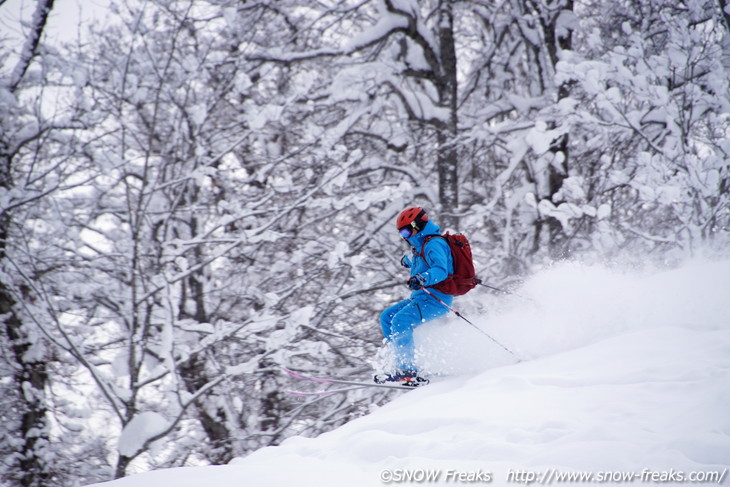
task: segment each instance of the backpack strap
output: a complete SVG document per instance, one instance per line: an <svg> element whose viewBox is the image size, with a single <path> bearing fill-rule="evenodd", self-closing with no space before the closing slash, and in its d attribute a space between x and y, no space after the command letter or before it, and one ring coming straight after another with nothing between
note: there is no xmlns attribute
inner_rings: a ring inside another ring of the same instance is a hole
<svg viewBox="0 0 730 487"><path fill-rule="evenodd" d="M445 237L442 235L437 234L435 235L429 235L424 237L424 241L422 246L420 252L416 252L416 256L417 255L424 259L424 262L425 260L428 265L428 263L425 257L425 249L428 242L434 238L443 238L445 242L446 241ZM447 245L448 247L448 243L447 241Z"/></svg>

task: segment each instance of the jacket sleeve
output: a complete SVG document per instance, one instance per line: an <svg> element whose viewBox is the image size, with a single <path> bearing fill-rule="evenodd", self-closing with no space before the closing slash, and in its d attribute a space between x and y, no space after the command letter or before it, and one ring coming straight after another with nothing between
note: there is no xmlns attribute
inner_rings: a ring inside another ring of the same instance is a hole
<svg viewBox="0 0 730 487"><path fill-rule="evenodd" d="M447 243L443 238L432 238L424 245L424 255L428 270L420 273L425 279L425 286L430 286L442 281L448 277L449 273L453 273L453 265L451 252Z"/></svg>

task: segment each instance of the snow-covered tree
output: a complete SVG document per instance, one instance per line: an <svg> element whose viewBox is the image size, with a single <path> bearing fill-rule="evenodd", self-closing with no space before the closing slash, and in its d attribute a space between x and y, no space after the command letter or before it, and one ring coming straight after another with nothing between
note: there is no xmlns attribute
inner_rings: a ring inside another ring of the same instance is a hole
<svg viewBox="0 0 730 487"><path fill-rule="evenodd" d="M34 328L25 308L34 298L23 277L38 256L29 250L24 228L29 220L41 226L45 223L38 218L38 209L47 195L68 184L67 178L73 170L66 166L65 145L73 142L67 132L76 122L72 114L56 111L41 102L51 99L47 94L62 75L62 71L42 42L47 20L54 2L50 0L36 2L32 16L25 29L21 47L17 51L12 48L9 40L3 39L0 78L0 309L2 362L0 366L0 385L3 402L3 423L0 444L3 460L0 466L0 480L21 486L45 486L60 481L58 475L62 467L57 464L50 446L50 411L48 390L54 365L43 336Z"/></svg>
<svg viewBox="0 0 730 487"><path fill-rule="evenodd" d="M707 244L718 249L727 245L727 229L730 222L728 191L730 172L728 166L730 91L724 46L729 39L722 13L715 2L691 1L679 6L672 2L657 1L644 4L618 2L609 7L589 2L582 6L582 32L580 46L560 63L558 78L574 85L575 95L556 105L565 122L563 126L576 138L573 155L578 161L560 195L558 210L564 207L562 223L583 240L582 246L610 254L628 246L647 251L661 250L661 255L690 255Z"/></svg>
<svg viewBox="0 0 730 487"><path fill-rule="evenodd" d="M259 30L245 28L269 14L273 23L279 15L266 9L238 9L191 2L128 3L118 12L120 23L97 36L96 51L82 51L76 63L84 73L80 87L89 109L86 145L74 156L91 162L83 185L55 201L66 210L57 217L70 231L56 244L65 250L63 262L32 289L48 304L37 312L37 326L83 369L87 382L96 386L97 415L119 426L99 433L119 453L114 461L115 476L125 475L137 457L155 465L177 465L191 457L218 464L302 430L293 420L304 410L284 397L279 389L280 365L288 364L292 355L323 365L333 353L356 366L345 347L361 349L352 335L344 335L333 308L339 294L358 295L346 286L353 266L338 233L350 231L352 223L339 215L356 202L371 198L354 187L342 192L348 173L364 161L361 151L348 153L337 138L318 138L334 122L301 104L301 88L290 80L309 77L290 69L263 69L238 51L268 40ZM360 405L347 405L330 422L310 421L304 428L338 425ZM312 119L311 129L295 123L297 117ZM158 452L161 437L174 446ZM379 189L372 192L381 201L388 196Z"/></svg>

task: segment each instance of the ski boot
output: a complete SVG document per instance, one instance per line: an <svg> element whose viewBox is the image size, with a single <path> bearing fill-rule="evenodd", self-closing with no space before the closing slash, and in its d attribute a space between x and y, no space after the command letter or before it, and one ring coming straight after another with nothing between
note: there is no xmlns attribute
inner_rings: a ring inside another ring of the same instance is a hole
<svg viewBox="0 0 730 487"><path fill-rule="evenodd" d="M374 383L381 384L391 383L411 387L416 387L428 384L429 380L423 377L419 376L417 370L404 370L402 371L398 371L393 374L378 374L374 376Z"/></svg>

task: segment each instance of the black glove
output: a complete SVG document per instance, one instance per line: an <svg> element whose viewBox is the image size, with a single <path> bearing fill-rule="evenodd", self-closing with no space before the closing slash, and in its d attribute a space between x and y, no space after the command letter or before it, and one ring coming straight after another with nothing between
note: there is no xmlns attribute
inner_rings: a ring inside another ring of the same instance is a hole
<svg viewBox="0 0 730 487"><path fill-rule="evenodd" d="M412 290L418 290L424 287L426 281L425 277L420 274L418 274L408 279L407 286Z"/></svg>

